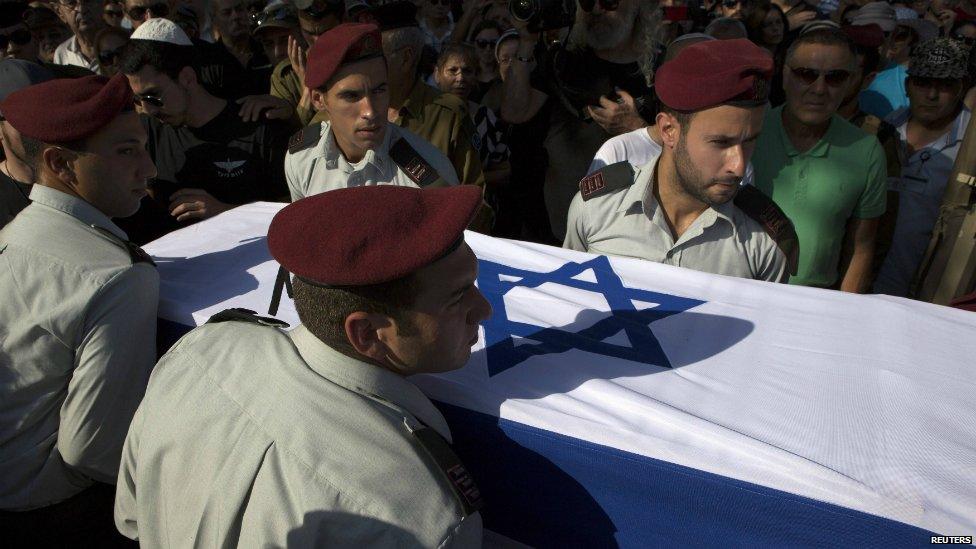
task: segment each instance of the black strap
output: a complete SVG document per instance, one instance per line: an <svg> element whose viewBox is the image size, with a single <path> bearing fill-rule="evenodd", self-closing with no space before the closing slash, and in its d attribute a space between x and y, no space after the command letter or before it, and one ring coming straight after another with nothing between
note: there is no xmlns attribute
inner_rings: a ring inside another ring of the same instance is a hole
<svg viewBox="0 0 976 549"><path fill-rule="evenodd" d="M459 458L440 434L428 427L423 427L412 432L420 444L434 461L445 475L466 517L482 509L483 503L480 491L476 483Z"/></svg>
<svg viewBox="0 0 976 549"><path fill-rule="evenodd" d="M409 144L405 138L400 138L390 147L389 156L394 162L412 181L420 187L426 187L439 182L441 187L447 185L441 178L438 172Z"/></svg>
<svg viewBox="0 0 976 549"><path fill-rule="evenodd" d="M141 247L130 241L123 239L107 229L94 225L89 225L94 229L102 236L111 241L125 248L128 253L133 264L140 263L148 263L155 267L156 265L149 254L144 251Z"/></svg>
<svg viewBox="0 0 976 549"><path fill-rule="evenodd" d="M793 276L797 274L799 251L799 242L793 223L777 204L770 198L754 186L747 185L740 187L733 201L736 206L747 215L761 225L765 231L774 241L787 258L789 274Z"/></svg>
<svg viewBox="0 0 976 549"><path fill-rule="evenodd" d="M634 183L634 168L628 161L621 161L604 167L582 179L579 184L580 195L584 201L622 189L629 187Z"/></svg>
<svg viewBox="0 0 976 549"><path fill-rule="evenodd" d="M283 267L279 267L278 273L276 279L273 290L273 293L268 312L269 315L273 315L277 314L283 289L287 292L288 297L293 298L293 290L289 274Z"/></svg>
<svg viewBox="0 0 976 549"><path fill-rule="evenodd" d="M237 321L279 328L287 328L289 324L278 319L260 316L254 311L242 308L232 308L220 312L212 316L207 322L207 324L233 321Z"/></svg>

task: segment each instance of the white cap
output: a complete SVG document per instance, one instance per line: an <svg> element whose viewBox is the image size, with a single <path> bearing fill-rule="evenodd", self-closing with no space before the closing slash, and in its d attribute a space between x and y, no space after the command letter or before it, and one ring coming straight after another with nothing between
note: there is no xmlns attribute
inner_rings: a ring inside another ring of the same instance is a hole
<svg viewBox="0 0 976 549"><path fill-rule="evenodd" d="M154 41L183 46L192 46L192 43L184 31L177 25L169 20L161 18L152 18L141 24L132 34L130 38L134 39Z"/></svg>

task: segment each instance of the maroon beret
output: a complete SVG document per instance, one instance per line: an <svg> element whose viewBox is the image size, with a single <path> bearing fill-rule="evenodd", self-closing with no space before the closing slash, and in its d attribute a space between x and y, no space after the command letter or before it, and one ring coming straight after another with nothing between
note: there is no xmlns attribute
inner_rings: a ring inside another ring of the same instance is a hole
<svg viewBox="0 0 976 549"><path fill-rule="evenodd" d="M31 138L48 143L64 143L88 137L107 125L124 110L132 108L132 93L125 77L120 74L110 79L103 76L89 76L73 79L55 79L22 89L9 95L0 106L5 118L21 133Z"/></svg>
<svg viewBox="0 0 976 549"><path fill-rule="evenodd" d="M851 25L843 27L844 31L853 42L858 46L868 48L878 48L884 43L884 33L879 25L873 23L866 25Z"/></svg>
<svg viewBox="0 0 976 549"><path fill-rule="evenodd" d="M285 207L273 219L268 232L268 244L271 254L286 270L311 283L326 286L361 286L382 283L402 278L443 257L455 248L482 203L481 187L470 185L425 189L410 187L382 185L339 189L304 198Z"/></svg>
<svg viewBox="0 0 976 549"><path fill-rule="evenodd" d="M686 112L699 111L726 103L737 102L761 104L766 101L773 70L773 59L768 52L746 39L704 41L686 47L673 59L663 64L655 74L655 87L658 97L663 104L677 111Z"/></svg>
<svg viewBox="0 0 976 549"><path fill-rule="evenodd" d="M371 58L382 56L382 40L378 29L374 24L354 23L343 23L325 32L317 39L309 51L305 81L307 88L318 89L325 85L342 65Z"/></svg>

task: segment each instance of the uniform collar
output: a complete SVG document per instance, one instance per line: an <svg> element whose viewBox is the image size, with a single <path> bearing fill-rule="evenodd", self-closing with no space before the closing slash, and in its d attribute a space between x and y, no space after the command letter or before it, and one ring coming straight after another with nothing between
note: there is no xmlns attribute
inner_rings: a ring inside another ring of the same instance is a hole
<svg viewBox="0 0 976 549"><path fill-rule="evenodd" d="M104 228L123 240L128 240L126 233L119 228L101 211L82 199L40 184L34 184L31 190L30 197L31 201L63 212L77 219L85 225Z"/></svg>
<svg viewBox="0 0 976 549"><path fill-rule="evenodd" d="M330 122L323 122L320 141L321 145L319 157L324 158L328 169L334 169L338 168L340 158L342 154L336 142L332 131ZM365 164L370 164L383 173L387 166L388 151L392 142L394 124L387 123L384 139L377 149L368 150L364 158ZM343 158L344 163L352 164Z"/></svg>
<svg viewBox="0 0 976 549"><path fill-rule="evenodd" d="M416 417L420 422L436 431L450 443L451 437L449 427L441 414L418 388L404 377L376 366L342 354L325 344L303 326L299 326L289 334L299 353L313 371L332 382L349 390L370 397L375 397L399 407Z"/></svg>
<svg viewBox="0 0 976 549"><path fill-rule="evenodd" d="M432 102L436 97L437 92L432 88L426 84L418 77L409 95L399 111L399 115L397 123L405 114L417 119L424 106Z"/></svg>
<svg viewBox="0 0 976 549"><path fill-rule="evenodd" d="M839 119L836 115L832 115L830 123L827 130L817 143L810 149L802 153L797 150L794 146L786 131L782 118L785 106L781 106L775 114L780 138L789 157L794 157L802 155L812 157L826 157L829 152L831 140L833 142L833 135L837 128Z"/></svg>

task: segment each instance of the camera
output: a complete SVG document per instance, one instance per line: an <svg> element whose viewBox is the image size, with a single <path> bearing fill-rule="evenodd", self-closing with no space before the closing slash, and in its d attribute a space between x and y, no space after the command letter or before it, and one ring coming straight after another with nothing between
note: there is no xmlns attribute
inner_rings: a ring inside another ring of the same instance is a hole
<svg viewBox="0 0 976 549"><path fill-rule="evenodd" d="M509 11L516 20L528 23L528 31L537 32L568 27L573 24L576 12L576 0L509 0Z"/></svg>

